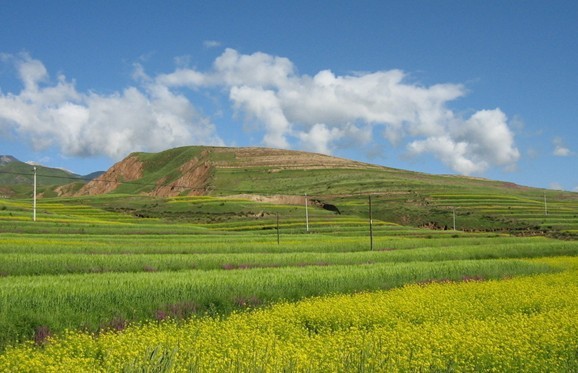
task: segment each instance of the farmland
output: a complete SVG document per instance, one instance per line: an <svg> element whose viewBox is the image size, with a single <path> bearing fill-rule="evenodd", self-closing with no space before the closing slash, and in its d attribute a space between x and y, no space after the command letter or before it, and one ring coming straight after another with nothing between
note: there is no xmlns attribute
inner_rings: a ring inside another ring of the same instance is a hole
<svg viewBox="0 0 578 373"><path fill-rule="evenodd" d="M212 170L210 178L202 182L203 195L148 195L162 172L142 172L146 182L121 185L115 193L39 198L36 221L32 221L32 201L29 197L0 199L0 371L493 371L576 371L578 367L578 216L578 196L574 193L537 190L492 181L418 174L319 158L335 167L347 164L348 170L311 169L316 165L305 156L306 168L269 169L278 162L272 157L242 164L223 150L212 161L227 166ZM170 162L148 154L142 158L153 165L179 163L177 150L163 155ZM294 192L307 186L308 200ZM369 221L370 197L372 205L371 227Z"/></svg>
<svg viewBox="0 0 578 373"><path fill-rule="evenodd" d="M410 285L395 290L317 297L296 303L280 302L271 307L250 312L234 313L223 319L203 317L181 322L171 320L161 323L146 323L129 327L121 333L110 331L95 337L89 333L68 332L40 348L29 343L10 350L0 358L0 365L15 370L35 368L56 371L75 369L111 371L130 370L177 371L438 371L575 371L578 366L576 358L578 325L575 318L578 314L576 273L578 263L574 257L549 262L567 266L567 272L495 281L475 281Z"/></svg>
<svg viewBox="0 0 578 373"><path fill-rule="evenodd" d="M276 205L212 197L177 197L166 200L135 199L129 196L111 196L89 199L42 199L36 223L30 220L29 200L0 200L2 231L0 273L1 363L7 370L48 369L100 369L107 371L147 367L210 371L347 370L402 370L437 369L480 370L505 367L529 371L556 363L560 371L575 367L576 315L576 241L551 239L543 236L517 237L502 233L422 229L375 220L373 250L369 247L368 224L362 216L336 215L320 208L309 208L309 233L304 221L305 206ZM133 211L156 203L222 208L221 212L258 211L261 217L245 217L193 223L159 217L141 217L96 206L129 205ZM426 308L439 307L448 310L423 317L423 306L410 308L411 298L424 291L431 297ZM507 294L512 285L524 300L495 301L494 286ZM520 349L520 343L529 337L513 333L523 326L539 344ZM466 297L472 295L487 314L474 316ZM515 356L491 356L497 346L519 350ZM389 303L394 302L397 313L375 321ZM528 284L542 284L544 289L534 286L531 298L517 291ZM549 355L523 361L524 356L549 348ZM488 341L471 347L477 337ZM375 303L382 304L380 311L368 306ZM553 334L536 338L544 329ZM484 300L494 298L491 308Z"/></svg>

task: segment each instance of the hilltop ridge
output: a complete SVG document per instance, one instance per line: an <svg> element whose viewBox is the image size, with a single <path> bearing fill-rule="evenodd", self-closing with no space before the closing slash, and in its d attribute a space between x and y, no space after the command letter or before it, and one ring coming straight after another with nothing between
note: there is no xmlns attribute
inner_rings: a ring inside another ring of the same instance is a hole
<svg viewBox="0 0 578 373"><path fill-rule="evenodd" d="M383 167L321 154L299 151L254 147L237 148L229 147L190 146L171 149L158 153L133 153L113 166L106 172L81 188L75 195L95 195L114 192L123 184L131 183L139 193L153 196L202 195L216 191L215 174L236 173L239 182L244 182L247 176L251 179L250 171L254 173L264 172L271 173L278 173L285 171L334 170L345 169L354 170L387 169Z"/></svg>
<svg viewBox="0 0 578 373"><path fill-rule="evenodd" d="M322 154L291 150L251 147L186 146L167 150L157 153L134 152L114 165L106 172L85 185L73 195L79 196L96 195L108 193L137 194L162 197L194 195L277 194L293 194L313 193L318 194L393 193L406 192L413 188L422 188L426 185L455 187L513 189L525 190L529 188L510 183L478 178L450 175L433 175L381 166Z"/></svg>

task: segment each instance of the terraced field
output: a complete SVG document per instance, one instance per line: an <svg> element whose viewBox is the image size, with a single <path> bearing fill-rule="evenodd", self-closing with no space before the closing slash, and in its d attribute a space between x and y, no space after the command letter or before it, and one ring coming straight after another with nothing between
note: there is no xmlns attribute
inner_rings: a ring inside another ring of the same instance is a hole
<svg viewBox="0 0 578 373"><path fill-rule="evenodd" d="M432 194L435 204L442 206L450 206L458 211L458 217L461 211L467 211L467 213L475 213L513 221L529 223L539 230L546 231L554 230L573 234L578 232L578 201L567 199L553 191L545 192L543 197L535 194L530 196L486 194L477 195L467 194Z"/></svg>
<svg viewBox="0 0 578 373"><path fill-rule="evenodd" d="M0 371L226 371L385 371L446 370L573 371L578 367L577 241L573 239L578 220L573 213L578 206L575 199L562 195L547 195L547 216L539 192L512 195L490 189L457 192L447 187L384 191L370 185L372 204L371 238L367 195L357 193L310 196L307 207L295 195L296 204L258 202L259 198L208 196L157 197L121 194L39 199L37 221L33 222L30 199L0 199ZM410 212L432 225L427 229L398 223ZM322 206L328 202L339 208L340 214ZM385 311L393 307L403 311L390 315ZM457 230L451 226L455 207ZM520 296L507 301L504 294ZM511 349L515 354L495 353Z"/></svg>

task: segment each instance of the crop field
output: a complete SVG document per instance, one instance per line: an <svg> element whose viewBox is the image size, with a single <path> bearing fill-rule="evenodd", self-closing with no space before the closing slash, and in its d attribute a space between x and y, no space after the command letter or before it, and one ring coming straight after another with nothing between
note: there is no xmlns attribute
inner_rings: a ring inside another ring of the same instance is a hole
<svg viewBox="0 0 578 373"><path fill-rule="evenodd" d="M529 196L485 194L478 195L466 194L436 194L432 196L435 203L441 206L450 206L458 211L458 217L461 210L495 216L501 216L503 220L528 222L539 229L548 230L554 228L563 232L572 232L578 230L578 201L572 201L556 198L554 192L550 191L542 196L535 195Z"/></svg>
<svg viewBox="0 0 578 373"><path fill-rule="evenodd" d="M130 326L122 331L106 331L97 336L87 332L67 332L54 339L49 338L42 347L27 343L8 349L0 358L0 365L7 371L31 370L46 371L210 371L384 371L544 371L569 372L578 369L578 321L578 285L576 281L578 266L577 258L562 258L546 261L551 265L560 265L566 268L563 272L502 280L451 282L407 285L393 290L315 297L295 303L279 302L272 306L247 312L235 312L225 318L195 317L182 321L170 319L161 323L144 323Z"/></svg>
<svg viewBox="0 0 578 373"><path fill-rule="evenodd" d="M337 196L327 200L338 203L341 214L318 207L258 202L249 199L212 196L162 198L124 195L109 195L93 197L47 198L38 200L37 221L32 221L31 200L0 199L0 372L38 371L199 371L203 372L354 371L577 371L578 363L578 241L533 234L516 236L496 230L426 229L396 224L386 219L388 203L398 197L376 196L370 236L366 197ZM457 210L457 222L491 213L502 224L512 218L544 227L557 226L568 233L578 229L576 201L552 200L545 216L543 199L476 192L469 196L439 192L427 202L439 209L448 205Z"/></svg>

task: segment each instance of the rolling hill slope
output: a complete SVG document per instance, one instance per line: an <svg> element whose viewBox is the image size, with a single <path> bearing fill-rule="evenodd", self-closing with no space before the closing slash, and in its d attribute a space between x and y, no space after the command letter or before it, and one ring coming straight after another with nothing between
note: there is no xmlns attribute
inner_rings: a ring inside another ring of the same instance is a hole
<svg viewBox="0 0 578 373"><path fill-rule="evenodd" d="M158 153L133 153L81 189L76 195L95 195L110 193L144 194L154 196L217 195L231 195L243 193L271 195L276 194L301 195L305 193L331 195L398 192L410 193L412 188L448 187L453 188L478 188L505 191L527 191L532 189L513 184L468 177L431 175L379 166L320 154L287 150L260 148L237 148L193 146L172 149Z"/></svg>
<svg viewBox="0 0 578 373"><path fill-rule="evenodd" d="M369 194L373 202L373 218L398 224L439 229L453 229L454 225L460 230L505 231L527 234L542 234L546 232L569 235L578 234L578 194L574 193L530 188L505 182L457 176L432 175L378 166L314 153L262 148L234 148L194 146L177 148L158 153L134 153L73 194L77 197L110 194L119 196L107 209L129 212L144 217L159 217L198 222L239 219L255 213L229 203L228 209L213 206L209 209L190 210L190 202L167 203L167 198L207 196L229 200L244 199L259 203L266 202L284 205L303 205L307 194L308 204L348 216L367 216ZM154 198L155 203L122 202L122 195L139 195Z"/></svg>
<svg viewBox="0 0 578 373"><path fill-rule="evenodd" d="M41 165L32 165L21 161L9 155L0 155L0 195L7 197L23 197L32 196L33 190L34 167L37 167L37 178L38 192L40 196L55 196L64 193L58 188L67 185L66 189L69 193L80 188L85 182L100 174L100 173L86 177L80 176L62 169L46 167ZM72 180L76 184L71 184Z"/></svg>

